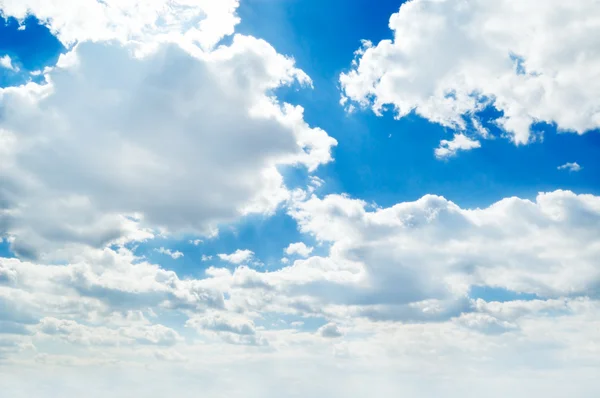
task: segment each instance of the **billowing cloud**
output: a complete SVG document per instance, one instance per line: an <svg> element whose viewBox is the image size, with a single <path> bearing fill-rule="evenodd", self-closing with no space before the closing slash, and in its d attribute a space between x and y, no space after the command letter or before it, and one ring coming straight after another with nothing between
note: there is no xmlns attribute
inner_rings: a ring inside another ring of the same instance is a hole
<svg viewBox="0 0 600 398"><path fill-rule="evenodd" d="M235 264L241 264L248 261L253 258L254 254L251 250L244 249L244 250L239 249L234 252L230 254L218 254L218 256L221 260L229 262Z"/></svg>
<svg viewBox="0 0 600 398"><path fill-rule="evenodd" d="M287 164L301 164L311 170L331 160L330 147L336 142L322 130L310 127L302 120L302 109L278 102L267 93L282 84L307 83L309 78L293 66L293 61L280 55L266 42L249 37L236 36L231 46L193 55L174 44L161 45L155 51L140 58L133 55L131 50L116 44L80 43L61 65L47 73L48 84L5 88L0 91L3 112L0 118L0 141L5 142L1 172L4 183L0 194L4 209L0 215L0 227L3 233L15 236L14 247L19 254L34 257L40 252L73 243L101 247L111 241L138 234L135 220L153 228L160 227L174 232L188 230L211 234L217 223L229 221L249 212L269 212L289 196L276 166Z"/></svg>
<svg viewBox="0 0 600 398"><path fill-rule="evenodd" d="M288 256L297 255L301 257L307 257L312 253L313 249L313 248L308 246L303 242L298 242L294 243L291 243L284 251Z"/></svg>
<svg viewBox="0 0 600 398"><path fill-rule="evenodd" d="M321 277L325 281L332 264L358 276L362 300L374 304L409 303L432 299L443 301L465 295L472 286L487 286L548 297L558 297L566 295L596 295L600 279L600 271L596 260L600 255L598 240L600 233L600 198L590 195L578 195L564 190L538 194L535 201L509 197L484 209L464 209L441 197L428 195L414 202L401 203L389 208L368 211L364 202L333 194L323 199L315 197L300 202L292 214L298 221L303 232L312 234L316 238L333 244L328 261L320 261ZM295 268L307 268L308 264L295 263Z"/></svg>
<svg viewBox="0 0 600 398"><path fill-rule="evenodd" d="M472 139L463 134L455 134L452 140L442 140L439 147L435 149L435 156L439 159L445 159L456 155L460 151L466 151L478 148L482 147L481 146L480 142Z"/></svg>
<svg viewBox="0 0 600 398"><path fill-rule="evenodd" d="M526 144L532 140L531 126L538 122L554 123L559 130L581 134L600 127L600 67L600 58L595 50L600 45L597 16L600 12L600 4L594 0L567 2L556 0L541 2L534 0L520 1L517 5L511 0L494 1L470 0L458 3L448 0L413 0L404 3L390 19L389 26L394 36L392 40L383 40L377 44L365 41L351 70L340 76L345 101L351 100L380 113L388 104L400 118L413 112L431 121L456 130L477 129L477 113L491 105L503 114L494 122L507 132L516 144Z"/></svg>

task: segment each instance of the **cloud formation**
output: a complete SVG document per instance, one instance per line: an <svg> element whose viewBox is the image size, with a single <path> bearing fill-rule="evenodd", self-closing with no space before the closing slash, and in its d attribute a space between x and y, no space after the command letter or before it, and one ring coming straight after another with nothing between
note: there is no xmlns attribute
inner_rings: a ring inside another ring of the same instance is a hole
<svg viewBox="0 0 600 398"><path fill-rule="evenodd" d="M448 0L412 0L404 3L388 22L394 37L374 44L366 40L358 51L356 60L349 71L340 76L344 101L350 100L363 106L370 106L378 115L388 105L399 118L414 112L429 121L460 131L477 130L479 112L490 106L503 113L494 122L508 133L514 144L526 144L534 139L531 128L537 122L554 123L559 130L582 134L600 127L599 99L600 87L600 58L595 50L599 46L597 16L600 12L600 5L594 0L567 2L556 0L541 2L534 0L520 1L517 6L513 1L468 0L460 3Z"/></svg>

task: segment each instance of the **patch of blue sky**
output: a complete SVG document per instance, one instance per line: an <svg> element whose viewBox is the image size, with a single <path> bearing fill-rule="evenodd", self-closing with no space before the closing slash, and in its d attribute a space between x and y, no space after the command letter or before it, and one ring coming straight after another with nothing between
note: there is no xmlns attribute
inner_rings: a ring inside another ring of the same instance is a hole
<svg viewBox="0 0 600 398"><path fill-rule="evenodd" d="M14 258L16 257L13 252L12 252L10 247L10 243L7 239L3 238L0 238L0 258Z"/></svg>
<svg viewBox="0 0 600 398"><path fill-rule="evenodd" d="M517 300L524 301L529 301L543 299L535 294L516 292L501 288L486 286L472 286L469 293L470 298L475 299L481 299L488 302L508 302Z"/></svg>
<svg viewBox="0 0 600 398"><path fill-rule="evenodd" d="M40 81L41 77L32 75L31 72L42 71L45 67L55 65L60 55L65 49L58 39L42 24L32 15L21 22L11 17L6 18L0 15L0 58L7 55L10 57L15 70L9 70L5 68L0 68L0 87L4 87L23 84L29 81Z"/></svg>
<svg viewBox="0 0 600 398"><path fill-rule="evenodd" d="M205 270L212 266L233 270L238 266L219 259L218 254L230 254L238 250L251 250L254 254L254 260L249 261L251 266L266 270L275 270L286 266L280 260L286 256L283 251L290 243L303 242L309 246L314 247L313 255L326 255L327 246L319 245L312 237L299 232L295 221L287 214L285 209L282 208L273 215L257 215L245 217L239 222L222 226L219 230L219 234L215 237L191 236L177 236L161 237L132 245L137 247L135 251L136 255L143 256L151 262L158 263L163 267L175 271L181 277L193 277L200 278L205 277ZM176 259L158 251L161 247L175 252L179 251L184 255ZM210 257L206 261L202 260L203 256ZM194 240L203 240L196 245ZM290 257L291 261L297 257ZM263 264L258 266L257 261Z"/></svg>

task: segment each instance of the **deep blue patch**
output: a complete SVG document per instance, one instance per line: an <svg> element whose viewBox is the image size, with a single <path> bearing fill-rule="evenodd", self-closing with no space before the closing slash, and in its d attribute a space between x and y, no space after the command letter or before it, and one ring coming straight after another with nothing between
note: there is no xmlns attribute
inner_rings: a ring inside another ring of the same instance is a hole
<svg viewBox="0 0 600 398"><path fill-rule="evenodd" d="M10 243L5 239L1 239L0 242L0 258L15 258L15 254L11 251L10 247Z"/></svg>
<svg viewBox="0 0 600 398"><path fill-rule="evenodd" d="M30 72L42 70L47 66L55 65L60 54L67 51L60 42L37 18L30 16L21 22L12 17L5 18L0 15L0 56L8 55L13 59L13 64L19 68L19 73L0 68L0 87L22 84L38 78L30 75Z"/></svg>

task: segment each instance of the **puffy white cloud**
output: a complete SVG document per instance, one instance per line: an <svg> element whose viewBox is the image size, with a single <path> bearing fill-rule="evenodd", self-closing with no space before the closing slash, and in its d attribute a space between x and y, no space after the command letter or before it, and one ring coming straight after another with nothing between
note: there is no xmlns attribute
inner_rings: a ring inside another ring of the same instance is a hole
<svg viewBox="0 0 600 398"><path fill-rule="evenodd" d="M545 1L529 0L516 3L511 0L493 1L469 0L458 3L450 0L414 0L403 3L398 12L391 16L389 26L395 37L391 40L383 40L375 45L367 41L357 53L357 59L351 70L340 77L345 101L349 99L380 113L386 105L391 105L399 118L413 112L433 122L458 130L477 129L476 113L490 104L504 114L494 121L508 133L516 144L526 144L532 140L531 125L538 122L554 123L559 130L581 134L600 127L600 57L595 50L600 44L598 30L599 3L594 0L566 2L558 0Z"/></svg>
<svg viewBox="0 0 600 398"><path fill-rule="evenodd" d="M14 66L11 58L9 55L5 55L0 57L0 68L4 68L13 71L18 71L19 69L18 67Z"/></svg>
<svg viewBox="0 0 600 398"><path fill-rule="evenodd" d="M203 279L179 279L176 274L135 258L128 250L86 250L73 265L50 266L10 259L0 260L0 319L28 332L8 334L7 348L0 347L1 360L40 366L114 369L165 366L164 371L193 376L208 371L219 373L217 392L230 391L226 380L252 370L262 372L290 361L316 370L328 381L344 380L353 371L369 380L389 368L410 370L430 378L408 378L415 392L430 396L425 385L449 377L458 383L469 369L477 369L477 377L493 378L500 372L511 379L510 369L538 374L530 386L535 392L553 378L549 366L577 378L585 375L582 369L598 368L598 303L597 298L600 198L560 191L539 195L535 202L510 198L483 209L465 210L444 199L432 196L382 209L368 210L365 203L342 196L312 197L295 204L294 213L303 231L331 244L328 256L301 259L278 271L262 272L244 267L233 270L210 268ZM540 294L539 300L496 302L468 298L470 285L494 286ZM303 320L287 322L291 327L264 327L285 314ZM399 392L398 380L391 376L382 392ZM13 376L23 380L24 367L11 366ZM30 345L40 352L34 365L29 361ZM311 325L312 317L328 322L319 329ZM0 376L0 384L10 392L16 388ZM345 366L344 377L334 372L335 364ZM191 382L181 379L176 385L185 391ZM56 355L58 347L70 347L61 355ZM123 390L134 391L124 383L118 383ZM343 391L334 389L333 396L343 396ZM287 379L295 372L282 371ZM69 384L62 380L57 391ZM155 352L154 346L169 346Z"/></svg>
<svg viewBox="0 0 600 398"><path fill-rule="evenodd" d="M330 278L326 276L333 266L356 276L353 289L321 289L326 297L348 303L349 298L359 296L363 304L415 303L430 299L442 300L439 304L450 305L447 300L455 300L465 295L473 285L487 286L550 297L569 295L595 295L600 281L600 271L596 260L600 255L600 198L590 195L577 195L567 190L539 194L535 201L512 198L504 199L484 209L463 209L444 198L430 195L413 202L401 203L389 208L368 211L364 202L333 194L323 199L313 197L298 203L292 214L298 221L302 231L332 244L328 260L316 262L312 259L293 264L299 273L302 268L307 279L319 277L322 284ZM308 261L315 265L321 273L309 273Z"/></svg>
<svg viewBox="0 0 600 398"><path fill-rule="evenodd" d="M557 168L559 170L567 170L570 172L577 172L582 170L583 168L576 162L568 162L562 165Z"/></svg>
<svg viewBox="0 0 600 398"><path fill-rule="evenodd" d="M250 250L244 249L246 250L237 249L234 253L228 254L218 254L218 256L221 260L229 262L235 264L240 264L244 263L248 261L254 257L254 252Z"/></svg>
<svg viewBox="0 0 600 398"><path fill-rule="evenodd" d="M164 247L160 247L160 248L154 250L157 251L159 253L167 255L174 259L177 259L184 256L184 255L182 252L178 251L173 251L169 249L165 249Z"/></svg>
<svg viewBox="0 0 600 398"><path fill-rule="evenodd" d="M3 14L23 19L29 14L33 14L50 28L64 44L69 45L79 41L138 40L149 40L149 36L153 38L168 37L175 34L196 42L207 48L213 46L226 35L232 34L239 20L235 13L240 0L221 0L216 2L209 0L102 0L2 0L0 4Z"/></svg>
<svg viewBox="0 0 600 398"><path fill-rule="evenodd" d="M297 255L301 257L307 257L312 253L313 249L313 248L308 246L303 242L298 242L294 243L291 243L284 251L288 256Z"/></svg>
<svg viewBox="0 0 600 398"><path fill-rule="evenodd" d="M445 159L456 155L460 151L466 151L477 148L480 148L481 146L480 142L472 139L463 134L455 134L452 140L442 140L439 147L435 149L435 156L439 159Z"/></svg>
<svg viewBox="0 0 600 398"><path fill-rule="evenodd" d="M15 236L15 251L31 257L71 242L99 247L123 237L139 236L139 224L176 231L190 230L210 235L218 222L225 222L250 212L271 212L289 195L275 167L286 164L302 164L311 170L331 160L330 147L336 143L323 130L310 128L302 119L302 109L278 102L267 93L282 84L308 81L306 75L293 67L293 61L280 55L266 42L249 37L236 36L231 46L192 55L174 44L162 45L156 51L139 58L120 45L83 42L72 51L70 62L47 73L48 84L5 88L0 91L3 113L0 119L0 140L9 144L3 148L2 178L5 183L0 193L3 206L0 221L2 232Z"/></svg>

